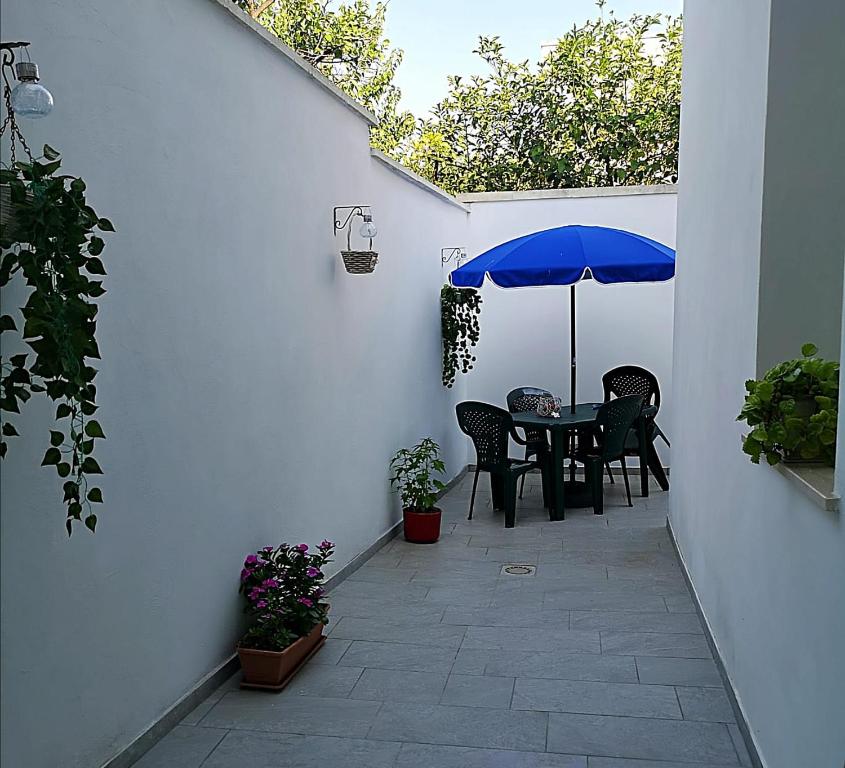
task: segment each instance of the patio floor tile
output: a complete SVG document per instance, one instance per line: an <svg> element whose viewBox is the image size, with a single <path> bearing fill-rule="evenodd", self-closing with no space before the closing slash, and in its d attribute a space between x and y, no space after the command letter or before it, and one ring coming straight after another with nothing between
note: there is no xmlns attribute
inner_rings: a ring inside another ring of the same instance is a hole
<svg viewBox="0 0 845 768"><path fill-rule="evenodd" d="M587 758L583 756L568 756L534 752L526 752L430 745L406 743L402 745L395 768L587 768Z"/></svg>
<svg viewBox="0 0 845 768"><path fill-rule="evenodd" d="M356 699L392 702L426 703L435 704L439 702L449 675L443 673L421 672L402 670L372 669L366 669L349 696Z"/></svg>
<svg viewBox="0 0 845 768"><path fill-rule="evenodd" d="M341 665L427 672L437 672L446 673L450 670L456 654L456 650L405 643L373 642L366 641L354 641L340 661Z"/></svg>
<svg viewBox="0 0 845 768"><path fill-rule="evenodd" d="M260 766L264 768L312 768L316 765L339 766L346 768L393 768L401 746L397 743L381 742L359 739L281 734L255 733L231 731L201 768L243 768L247 766ZM171 763L168 768L183 768L182 763Z"/></svg>
<svg viewBox="0 0 845 768"><path fill-rule="evenodd" d="M547 720L548 715L544 713L490 709L482 710L472 707L433 705L396 704L382 707L370 731L368 738L409 742L531 751L545 751Z"/></svg>
<svg viewBox="0 0 845 768"><path fill-rule="evenodd" d="M440 703L447 705L507 709L510 707L514 684L514 678L509 677L484 676L452 674L449 678Z"/></svg>
<svg viewBox="0 0 845 768"><path fill-rule="evenodd" d="M364 737L372 724L380 707L380 702L353 701L343 698L333 698L270 694L263 692L239 691L226 694L205 717L202 722L202 727L334 736Z"/></svg>
<svg viewBox="0 0 845 768"><path fill-rule="evenodd" d="M226 731L208 728L200 728L178 725L134 764L136 768L171 768L178 765L182 768L199 768L209 755L226 735Z"/></svg>
<svg viewBox="0 0 845 768"><path fill-rule="evenodd" d="M518 678L514 690L512 709L524 710L613 715L635 717L681 719L681 712L673 687L622 683L590 682L524 678Z"/></svg>
<svg viewBox="0 0 845 768"><path fill-rule="evenodd" d="M541 503L539 477L529 476L514 529L504 529L502 514L492 512L488 486L482 481L472 522L466 520L472 478L465 478L442 499L443 531L440 542L420 547L396 538L330 592L331 635L322 649L280 695L237 690L238 675L208 697L136 765L142 768L239 768L246 764L278 768L309 768L316 762L346 768L736 768L749 762L724 689L665 527L666 495L659 491L627 508L622 485L606 486L606 515L596 517L589 508L568 510L564 521L551 523ZM502 576L502 562L538 564L535 575Z"/></svg>
<svg viewBox="0 0 845 768"><path fill-rule="evenodd" d="M637 657L637 668L640 682L647 684L659 684L681 686L701 686L721 688L723 684L717 668L715 662L710 659L695 659L660 657Z"/></svg>
<svg viewBox="0 0 845 768"><path fill-rule="evenodd" d="M549 718L548 751L671 761L709 761L717 764L738 765L737 757L726 725L673 720L581 715L550 713Z"/></svg>
<svg viewBox="0 0 845 768"><path fill-rule="evenodd" d="M602 652L607 654L688 658L711 658L711 653L704 634L689 634L654 632L601 631Z"/></svg>

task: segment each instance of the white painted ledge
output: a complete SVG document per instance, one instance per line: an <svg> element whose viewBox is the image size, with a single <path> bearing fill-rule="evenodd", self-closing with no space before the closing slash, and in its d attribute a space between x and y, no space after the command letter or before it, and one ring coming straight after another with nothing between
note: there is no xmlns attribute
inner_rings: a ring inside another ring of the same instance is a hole
<svg viewBox="0 0 845 768"><path fill-rule="evenodd" d="M840 495L834 491L834 468L820 464L786 464L782 462L774 466L778 471L795 485L805 496L822 509L828 511L838 511L840 507Z"/></svg>
<svg viewBox="0 0 845 768"><path fill-rule="evenodd" d="M476 203L527 200L573 198L585 198L623 196L634 196L656 194L677 194L677 184L665 184L663 185L640 185L605 187L553 189L468 193L458 195L457 199L463 203Z"/></svg>
<svg viewBox="0 0 845 768"><path fill-rule="evenodd" d="M346 107L360 116L370 125L375 125L379 122L375 115L346 94L306 61L290 47L286 45L274 34L263 27L229 0L210 0L215 4L227 12L240 23L260 37L262 41L274 49L282 56L342 103Z"/></svg>
<svg viewBox="0 0 845 768"><path fill-rule="evenodd" d="M468 213L470 212L470 208L462 203L460 199L453 196L388 156L379 150L371 147L370 152L371 156L386 166L395 173L448 203Z"/></svg>

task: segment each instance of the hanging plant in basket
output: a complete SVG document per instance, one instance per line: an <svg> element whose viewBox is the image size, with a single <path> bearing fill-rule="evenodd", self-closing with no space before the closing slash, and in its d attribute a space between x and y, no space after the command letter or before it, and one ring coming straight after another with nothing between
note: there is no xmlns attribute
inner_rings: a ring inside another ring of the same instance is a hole
<svg viewBox="0 0 845 768"><path fill-rule="evenodd" d="M18 275L30 289L24 306L11 314L0 314L0 330L5 350L14 344L4 334L16 334L30 349L1 359L0 414L2 436L0 456L6 456L8 439L19 434L8 415L17 414L33 393L44 393L56 403L56 429L50 430L50 443L41 462L43 466L52 466L63 481L67 534L73 533L73 521L82 521L93 532L98 521L92 505L103 501L102 491L88 480L102 471L93 455L96 440L106 437L94 415L97 409L95 378L98 371L87 362L100 357L96 338L97 298L105 292L101 280L92 279L106 274L100 255L105 244L98 231L113 232L111 221L99 217L86 201L84 180L59 173L61 163L58 152L45 145L42 158L33 159L12 120L12 167L0 169L0 195L4 212L0 224L0 289ZM14 152L16 142L26 151L28 161L16 162Z"/></svg>
<svg viewBox="0 0 845 768"><path fill-rule="evenodd" d="M801 358L780 363L768 371L761 380L747 380L745 403L737 419L745 422L753 429L743 439L743 451L757 464L764 455L769 464L774 465L782 461L807 461L834 464L838 415L839 363L817 357L817 347L812 344L804 344Z"/></svg>
<svg viewBox="0 0 845 768"><path fill-rule="evenodd" d="M479 321L482 299L478 291L471 288L458 288L445 283L441 290L442 367L442 381L444 386L452 388L458 372L467 373L472 369L476 359L472 352L480 337L480 328Z"/></svg>

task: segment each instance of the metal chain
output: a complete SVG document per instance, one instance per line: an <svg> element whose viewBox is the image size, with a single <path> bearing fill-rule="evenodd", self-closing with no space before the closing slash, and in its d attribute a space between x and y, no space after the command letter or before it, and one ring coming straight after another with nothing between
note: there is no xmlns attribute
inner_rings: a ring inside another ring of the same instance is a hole
<svg viewBox="0 0 845 768"><path fill-rule="evenodd" d="M11 164L14 168L16 161L16 144L20 144L30 162L33 162L33 156L27 143L17 124L14 111L11 104L11 87L6 72L7 66L10 70L15 56L4 54L1 67L2 72L4 99L7 114L0 128L0 138L8 129L10 133L10 146Z"/></svg>

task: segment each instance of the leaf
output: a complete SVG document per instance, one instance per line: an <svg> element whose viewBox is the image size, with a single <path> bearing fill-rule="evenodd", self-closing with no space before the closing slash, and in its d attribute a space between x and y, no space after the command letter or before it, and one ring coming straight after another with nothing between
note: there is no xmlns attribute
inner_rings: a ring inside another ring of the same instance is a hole
<svg viewBox="0 0 845 768"><path fill-rule="evenodd" d="M45 158L49 160L55 160L60 157L60 153L47 144L43 145L42 153Z"/></svg>
<svg viewBox="0 0 845 768"><path fill-rule="evenodd" d="M65 437L63 433L55 430L50 430L50 441L52 446L56 447L60 446L64 443Z"/></svg>
<svg viewBox="0 0 845 768"><path fill-rule="evenodd" d="M7 437L16 436L20 436L14 425L8 422L4 422L2 426L2 434Z"/></svg>
<svg viewBox="0 0 845 768"><path fill-rule="evenodd" d="M89 420L85 426L85 434L92 438L105 438L105 435L99 423L95 420Z"/></svg>
<svg viewBox="0 0 845 768"><path fill-rule="evenodd" d="M24 354L17 354L10 357L9 359L11 363L14 367L20 368L25 366L27 359L27 354L23 353Z"/></svg>
<svg viewBox="0 0 845 768"><path fill-rule="evenodd" d="M801 353L803 357L813 357L817 354L818 350L817 346L812 343L805 343L801 348Z"/></svg>
<svg viewBox="0 0 845 768"><path fill-rule="evenodd" d="M107 274L104 266L101 260L96 257L91 257L86 259L85 263L85 267L89 273L94 274L103 275Z"/></svg>
<svg viewBox="0 0 845 768"><path fill-rule="evenodd" d="M68 476L71 471L71 467L69 463L65 462L62 462L57 465L57 471L60 477L64 478Z"/></svg>
<svg viewBox="0 0 845 768"><path fill-rule="evenodd" d="M97 487L92 487L87 494L87 498L90 502L95 503L103 503L103 498L101 489Z"/></svg>
<svg viewBox="0 0 845 768"><path fill-rule="evenodd" d="M42 466L58 465L61 459L61 454L58 448L52 447L46 451L41 463Z"/></svg>
<svg viewBox="0 0 845 768"><path fill-rule="evenodd" d="M83 473L90 474L103 474L101 469L97 461L92 457L88 456L83 460L81 468Z"/></svg>
<svg viewBox="0 0 845 768"><path fill-rule="evenodd" d="M89 243L88 248L89 253L93 256L97 256L103 251L105 244L104 240L99 237L95 236L90 239Z"/></svg>
<svg viewBox="0 0 845 768"><path fill-rule="evenodd" d="M70 185L71 190L75 192L80 193L84 192L86 188L86 184L83 179L79 178L74 178Z"/></svg>
<svg viewBox="0 0 845 768"><path fill-rule="evenodd" d="M88 529L92 532L94 532L96 527L97 521L97 516L92 513L85 518L85 524Z"/></svg>
<svg viewBox="0 0 845 768"><path fill-rule="evenodd" d="M109 219L103 218L99 218L97 225L102 231L114 232L115 231L114 227L112 223Z"/></svg>
<svg viewBox="0 0 845 768"><path fill-rule="evenodd" d="M18 329L12 317L8 315L2 315L0 318L0 333L7 330L14 331Z"/></svg>
<svg viewBox="0 0 845 768"><path fill-rule="evenodd" d="M65 403L62 403L57 406L56 417L57 419L61 419L71 415L71 409L69 405Z"/></svg>

